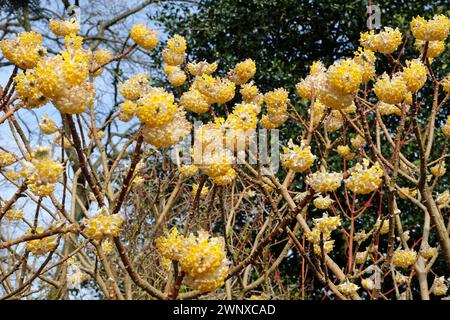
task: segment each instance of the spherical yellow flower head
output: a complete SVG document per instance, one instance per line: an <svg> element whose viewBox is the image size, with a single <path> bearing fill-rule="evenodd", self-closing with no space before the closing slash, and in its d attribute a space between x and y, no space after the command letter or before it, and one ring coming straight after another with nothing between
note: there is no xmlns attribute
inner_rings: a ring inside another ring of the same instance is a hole
<svg viewBox="0 0 450 320"><path fill-rule="evenodd" d="M190 111L197 113L204 113L209 111L210 105L208 102L208 98L199 91L195 89L191 89L183 93L181 97L179 102L181 106Z"/></svg>
<svg viewBox="0 0 450 320"><path fill-rule="evenodd" d="M361 34L360 41L361 45L365 48L378 52L385 54L390 54L397 50L398 46L402 43L402 37L401 33L398 28L394 29L389 27L385 27L384 30L376 34L372 31Z"/></svg>
<svg viewBox="0 0 450 320"><path fill-rule="evenodd" d="M251 130L252 129L256 129L258 120L257 115L257 109L255 110L256 105L249 103L244 103L240 104L236 104L232 113L228 117L225 122L226 129L230 129L239 132L226 132L233 134L241 134L241 131Z"/></svg>
<svg viewBox="0 0 450 320"><path fill-rule="evenodd" d="M443 192L438 194L437 198L436 196L436 201L438 205L443 206L445 206L449 204L450 200L450 192L447 190Z"/></svg>
<svg viewBox="0 0 450 320"><path fill-rule="evenodd" d="M283 149L284 151L280 158L282 162L282 166L295 172L303 172L309 169L313 164L316 158L316 156L311 153L311 147L306 145L302 140L301 146L295 145L290 140L289 147L284 147Z"/></svg>
<svg viewBox="0 0 450 320"><path fill-rule="evenodd" d="M179 35L174 35L174 36L170 38L167 42L167 49L177 54L184 54L186 50L186 41L184 37Z"/></svg>
<svg viewBox="0 0 450 320"><path fill-rule="evenodd" d="M442 296L446 294L448 290L448 286L446 285L446 281L444 276L440 276L442 277L436 277L433 282L432 289L432 293L437 296Z"/></svg>
<svg viewBox="0 0 450 320"><path fill-rule="evenodd" d="M45 115L39 124L40 129L43 134L50 135L55 133L58 132L58 127L54 121L46 115Z"/></svg>
<svg viewBox="0 0 450 320"><path fill-rule="evenodd" d="M351 296L351 295L356 293L360 288L359 286L355 284L350 282L347 279L347 281L338 285L337 288L341 293L347 296Z"/></svg>
<svg viewBox="0 0 450 320"><path fill-rule="evenodd" d="M17 221L22 219L24 215L24 214L23 210L19 210L13 207L14 208L9 209L5 214L4 217L10 221Z"/></svg>
<svg viewBox="0 0 450 320"><path fill-rule="evenodd" d="M357 49L359 50L354 53L355 55L354 60L361 68L361 83L365 83L372 79L376 74L375 65L376 58L374 53L372 50L365 48L366 49L360 48Z"/></svg>
<svg viewBox="0 0 450 320"><path fill-rule="evenodd" d="M199 290L201 292L209 292L214 290L224 285L225 278L227 277L229 268L229 264L227 260L223 260L221 266L213 271L209 273L205 273L199 276L193 277L188 274L186 278L186 283L190 286L195 290Z"/></svg>
<svg viewBox="0 0 450 320"><path fill-rule="evenodd" d="M343 174L339 172L323 172L319 171L311 174L306 178L306 182L311 188L317 192L332 192L338 189L340 186L343 178Z"/></svg>
<svg viewBox="0 0 450 320"><path fill-rule="evenodd" d="M207 96L210 104L215 103L223 104L233 99L235 94L235 84L227 79L215 78L211 76L205 74L197 78L193 86L196 89L200 91L203 95Z"/></svg>
<svg viewBox="0 0 450 320"><path fill-rule="evenodd" d="M415 17L410 24L411 30L415 38L420 40L427 41L444 41L448 37L450 28L450 20L446 16L442 15L435 15L432 20L427 20L420 16Z"/></svg>
<svg viewBox="0 0 450 320"><path fill-rule="evenodd" d="M349 94L356 93L362 81L362 69L360 65L356 63L353 59L347 59L345 60L341 60L335 63L328 68L327 74L328 84L335 90L340 94L344 95Z"/></svg>
<svg viewBox="0 0 450 320"><path fill-rule="evenodd" d="M358 134L358 135L354 136L356 137L350 139L352 146L357 149L362 147L364 144L366 142L364 137Z"/></svg>
<svg viewBox="0 0 450 320"><path fill-rule="evenodd" d="M44 95L37 86L36 78L35 74L30 71L32 70L27 70L27 71L18 75L14 78L18 98L22 101L25 107L30 109L39 107L47 103L48 99Z"/></svg>
<svg viewBox="0 0 450 320"><path fill-rule="evenodd" d="M339 145L336 149L337 153L344 159L348 161L352 159L355 155L355 153L351 152L351 150L349 146L347 145Z"/></svg>
<svg viewBox="0 0 450 320"><path fill-rule="evenodd" d="M446 170L445 162L442 161L440 162L434 166L430 168L430 172L431 172L433 176L437 177L441 177L442 176L445 174Z"/></svg>
<svg viewBox="0 0 450 320"><path fill-rule="evenodd" d="M335 240L327 240L329 241L324 241L323 246L325 254L327 254L333 251L334 247L334 244ZM320 256L321 254L321 249L320 244L315 243L313 246L314 252L315 254Z"/></svg>
<svg viewBox="0 0 450 320"><path fill-rule="evenodd" d="M84 82L79 86L74 87L70 89L65 89L62 95L54 99L53 102L55 106L61 113L68 114L80 114L87 110L87 106L92 106L94 101L95 95L95 89L92 83L88 82Z"/></svg>
<svg viewBox="0 0 450 320"><path fill-rule="evenodd" d="M328 208L333 202L333 200L328 196L324 197L321 195L320 195L314 199L313 203L316 208L321 209L323 210Z"/></svg>
<svg viewBox="0 0 450 320"><path fill-rule="evenodd" d="M79 36L78 36L75 34L71 34L64 37L64 45L66 48L68 52L72 54L75 51L81 50L82 49L82 45L84 40L83 37ZM92 55L93 54L89 51L85 51L86 54Z"/></svg>
<svg viewBox="0 0 450 320"><path fill-rule="evenodd" d="M234 160L232 153L228 149L220 148L210 150L209 151L207 147L205 151L200 162L194 156L194 163L206 174L211 178L226 175L229 171Z"/></svg>
<svg viewBox="0 0 450 320"><path fill-rule="evenodd" d="M119 84L119 91L125 99L134 100L138 99L145 90L149 82L148 73L143 73L141 74L137 74L132 77L124 82Z"/></svg>
<svg viewBox="0 0 450 320"><path fill-rule="evenodd" d="M184 84L187 78L186 74L178 67L170 66L165 66L168 67L173 67L171 68L167 68L166 73L167 73L167 77L170 84L175 87L178 87Z"/></svg>
<svg viewBox="0 0 450 320"><path fill-rule="evenodd" d="M412 189L407 187L401 187L403 188L399 188L399 191L398 189L397 193L401 199L408 199L408 196L414 198L417 196L417 191L416 189Z"/></svg>
<svg viewBox="0 0 450 320"><path fill-rule="evenodd" d="M169 233L166 229L164 236L161 236L156 239L156 247L158 251L164 258L172 260L177 261L185 254L186 250L185 241L185 237L179 233L177 229L173 228Z"/></svg>
<svg viewBox="0 0 450 320"><path fill-rule="evenodd" d="M374 281L369 278L366 278L361 280L361 284L364 289L368 291L372 291L375 287L375 285Z"/></svg>
<svg viewBox="0 0 450 320"><path fill-rule="evenodd" d="M27 250L37 256L45 254L52 251L56 249L57 244L58 244L56 236L52 236L48 237L45 237L41 239L31 240L27 242L25 246ZM36 228L35 232L34 232L30 229L27 234L41 234L45 231L41 228Z"/></svg>
<svg viewBox="0 0 450 320"><path fill-rule="evenodd" d="M398 73L391 78L385 72L377 81L374 86L374 91L378 99L383 102L390 104L395 104L400 103L405 100L408 89L407 84L402 75Z"/></svg>
<svg viewBox="0 0 450 320"><path fill-rule="evenodd" d="M402 109L393 104L383 103L385 102L379 102L377 105L377 109L381 116L386 116L394 114L394 115L401 116Z"/></svg>
<svg viewBox="0 0 450 320"><path fill-rule="evenodd" d="M213 183L219 186L223 186L227 185L231 183L235 180L237 176L236 172L233 168L229 168L225 175L217 176L213 176L212 179Z"/></svg>
<svg viewBox="0 0 450 320"><path fill-rule="evenodd" d="M283 88L279 88L272 91L267 92L264 97L264 100L266 104L268 113L272 115L278 114L282 114L286 112L288 103L289 101L288 95L288 91Z"/></svg>
<svg viewBox="0 0 450 320"><path fill-rule="evenodd" d="M215 62L213 63L209 63L205 61L200 61L202 62L191 62L187 64L187 69L190 74L194 76L201 76L205 74L209 75L215 72L218 66L219 65Z"/></svg>
<svg viewBox="0 0 450 320"><path fill-rule="evenodd" d="M374 232L378 232L379 230L379 234L383 235L388 233L390 224L388 219L383 220L379 218L378 218L376 222L373 227Z"/></svg>
<svg viewBox="0 0 450 320"><path fill-rule="evenodd" d="M427 244L422 248L420 249L419 253L423 258L427 260L430 259L437 254L438 254L438 249L435 247L431 247Z"/></svg>
<svg viewBox="0 0 450 320"><path fill-rule="evenodd" d="M172 120L178 108L177 104L174 101L174 97L172 93L168 93L161 88L150 88L146 94L137 101L137 107L136 114L140 121L147 125L149 127L158 127L162 125L167 123Z"/></svg>
<svg viewBox="0 0 450 320"><path fill-rule="evenodd" d="M192 234L185 238L185 242L186 250L179 260L181 270L187 273L191 277L199 277L208 273L212 273L221 266L226 257L224 249L224 242L222 237L210 237L209 233L204 231L199 231L197 237Z"/></svg>
<svg viewBox="0 0 450 320"><path fill-rule="evenodd" d="M182 165L179 170L180 176L184 178L188 178L192 177L197 174L198 170L199 170L197 166L193 165Z"/></svg>
<svg viewBox="0 0 450 320"><path fill-rule="evenodd" d="M337 110L332 110L331 112L326 118L324 122L325 127L329 133L334 132L338 130L343 126L344 122L344 120L342 114Z"/></svg>
<svg viewBox="0 0 450 320"><path fill-rule="evenodd" d="M49 24L49 28L51 32L58 36L66 36L71 34L75 34L79 31L80 27L80 26L76 19L75 18L71 18L71 19L67 21L63 20L58 20L50 19Z"/></svg>
<svg viewBox="0 0 450 320"><path fill-rule="evenodd" d="M350 175L351 176L344 180L347 187L352 191L358 194L367 194L372 192L376 190L381 185L382 181L383 171L379 163L377 162L371 167L369 167L369 161L365 158L362 165L359 163L349 170Z"/></svg>
<svg viewBox="0 0 450 320"><path fill-rule="evenodd" d="M158 43L158 32L155 30L149 28L143 24L138 24L134 26L133 26L130 33L130 37L131 37L133 41L143 48L143 49L148 50L152 49L156 47Z"/></svg>
<svg viewBox="0 0 450 320"><path fill-rule="evenodd" d="M168 147L176 144L184 139L190 132L192 125L185 117L185 112L179 109L178 109L172 119L172 120L159 127L150 127L144 124L142 133L143 135L144 141L158 148Z"/></svg>
<svg viewBox="0 0 450 320"><path fill-rule="evenodd" d="M125 100L124 102L120 104L120 111L125 114L131 117L135 115L137 108L137 104L134 102L130 100Z"/></svg>
<svg viewBox="0 0 450 320"><path fill-rule="evenodd" d="M11 154L11 153L3 151L0 151L0 168L6 167L12 164L17 161L15 156Z"/></svg>
<svg viewBox="0 0 450 320"><path fill-rule="evenodd" d="M443 89L446 93L450 93L450 75L447 75L441 82L441 84L443 88Z"/></svg>
<svg viewBox="0 0 450 320"><path fill-rule="evenodd" d="M184 53L175 53L167 48L162 51L162 56L165 63L172 66L177 66L182 64L185 60L186 54Z"/></svg>
<svg viewBox="0 0 450 320"><path fill-rule="evenodd" d="M427 70L424 64L419 59L410 60L406 61L406 68L404 68L402 74L403 78L406 82L409 91L416 92L421 89L424 85L427 79Z"/></svg>
<svg viewBox="0 0 450 320"><path fill-rule="evenodd" d="M442 54L445 50L445 42L443 41L430 41L429 43L428 41L427 57L429 58L433 58L437 57ZM415 43L415 47L419 50L422 55L424 52L426 41L416 39Z"/></svg>
<svg viewBox="0 0 450 320"><path fill-rule="evenodd" d="M62 51L61 54L63 58L62 66L63 76L66 83L70 86L77 86L82 84L82 83L87 77L89 73L89 58L84 52L78 51L73 54L70 54L66 51Z"/></svg>
<svg viewBox="0 0 450 320"><path fill-rule="evenodd" d="M55 186L64 170L64 166L59 162L53 161L50 157L46 157L33 159L32 163L34 167L34 172L29 176L28 181L28 186L31 191L35 194L39 196L44 197L50 195L54 190Z"/></svg>
<svg viewBox="0 0 450 320"><path fill-rule="evenodd" d="M340 91L336 90L331 84L331 82L328 78L328 72L318 80L317 85L317 97L323 104L332 109L339 110L345 109L353 104L353 100L355 96L355 93L344 94Z"/></svg>
<svg viewBox="0 0 450 320"><path fill-rule="evenodd" d="M311 113L311 117L313 125L314 126L318 125L319 122L322 118L328 109L327 106L322 103L321 103L319 99L316 99L311 107L310 111Z"/></svg>
<svg viewBox="0 0 450 320"><path fill-rule="evenodd" d="M101 214L96 217L85 220L85 227L84 232L88 238L92 239L101 240L106 238L115 237L119 235L123 221L121 214L105 215Z"/></svg>
<svg viewBox="0 0 450 320"><path fill-rule="evenodd" d="M112 58L112 53L108 50L103 50L99 49L101 50L96 50L92 55L91 61L91 65L90 70L94 70L100 67L102 67L93 74L95 76L100 76L103 71L103 66L110 62Z"/></svg>
<svg viewBox="0 0 450 320"><path fill-rule="evenodd" d="M448 138L450 138L450 116L448 116L447 119L447 123L445 123L442 127L442 131L444 135Z"/></svg>
<svg viewBox="0 0 450 320"><path fill-rule="evenodd" d="M33 31L29 32L23 32L18 35L15 39L8 39L0 41L0 48L2 51L4 57L9 61L19 67L23 69L30 69L35 67L38 63L46 54L46 49L42 47L42 35Z"/></svg>
<svg viewBox="0 0 450 320"><path fill-rule="evenodd" d="M242 97L245 102L252 102L259 94L259 90L257 86L255 84L254 86L253 80L252 82L241 85L240 94L241 92Z"/></svg>
<svg viewBox="0 0 450 320"><path fill-rule="evenodd" d="M327 213L324 213L322 217L322 218L313 219L314 228L318 229L322 234L326 235L331 234L331 232L335 230L341 225L340 218L339 216L331 217L329 217Z"/></svg>
<svg viewBox="0 0 450 320"><path fill-rule="evenodd" d="M417 254L415 251L411 250L403 250L399 249L395 251L392 258L392 261L395 267L399 267L405 269L411 266L415 263L417 258Z"/></svg>
<svg viewBox="0 0 450 320"><path fill-rule="evenodd" d="M364 252L357 252L356 255L355 260L356 264L360 265L365 263L367 259L368 255L367 251L362 251Z"/></svg>
<svg viewBox="0 0 450 320"><path fill-rule="evenodd" d="M283 114L277 115L266 114L268 115L263 115L261 119L261 124L263 128L271 130L277 128L283 124L288 118L287 112Z"/></svg>
<svg viewBox="0 0 450 320"><path fill-rule="evenodd" d="M247 59L237 64L234 69L232 69L229 73L229 79L235 83L236 84L241 85L247 82L255 75L256 71L256 66L255 62L251 59Z"/></svg>

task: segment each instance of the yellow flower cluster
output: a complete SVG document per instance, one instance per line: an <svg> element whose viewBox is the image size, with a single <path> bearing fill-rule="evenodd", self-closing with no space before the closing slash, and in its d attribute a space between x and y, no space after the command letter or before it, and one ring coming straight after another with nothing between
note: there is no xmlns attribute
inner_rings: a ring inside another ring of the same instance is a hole
<svg viewBox="0 0 450 320"><path fill-rule="evenodd" d="M314 92L316 96L319 83L324 76L326 69L323 64L319 61L315 61L312 65L310 70L310 74L306 78L302 79L299 83L296 84L296 91L299 96L312 101L313 93Z"/></svg>
<svg viewBox="0 0 450 320"><path fill-rule="evenodd" d="M228 74L229 79L235 83L236 84L241 85L246 83L255 75L256 71L256 66L255 62L251 59L247 59L237 64Z"/></svg>
<svg viewBox="0 0 450 320"><path fill-rule="evenodd" d="M7 39L0 41L0 48L5 58L12 63L23 69L30 69L35 67L38 63L46 54L46 49L42 45L42 35L33 31L20 33L15 39Z"/></svg>
<svg viewBox="0 0 450 320"><path fill-rule="evenodd" d="M447 119L447 123L445 123L442 127L442 131L444 135L448 138L450 138L450 116L448 116Z"/></svg>
<svg viewBox="0 0 450 320"><path fill-rule="evenodd" d="M58 127L54 121L46 115L45 115L39 124L40 129L43 134L50 135L55 133L58 132Z"/></svg>
<svg viewBox="0 0 450 320"><path fill-rule="evenodd" d="M199 91L195 89L190 89L182 94L179 101L180 105L181 106L190 111L197 113L204 113L208 111L210 107L209 101L208 97L203 94Z"/></svg>
<svg viewBox="0 0 450 320"><path fill-rule="evenodd" d="M16 162L16 157L12 154L8 152L2 151L0 151L0 168L8 166Z"/></svg>
<svg viewBox="0 0 450 320"><path fill-rule="evenodd" d="M14 78L16 85L16 89L17 95L23 103L25 107L31 109L40 107L48 102L47 97L41 92L37 86L36 77L30 70L27 70L23 73L21 73Z"/></svg>
<svg viewBox="0 0 450 320"><path fill-rule="evenodd" d="M23 210L19 210L13 207L7 211L4 216L4 217L10 221L17 221L22 219L24 215L24 214Z"/></svg>
<svg viewBox="0 0 450 320"><path fill-rule="evenodd" d="M163 60L169 65L172 66L177 66L182 64L185 60L186 41L185 38L179 35L175 35L169 39L167 43L167 48L162 51Z"/></svg>
<svg viewBox="0 0 450 320"><path fill-rule="evenodd" d="M147 72L141 74L137 74L125 81L119 84L119 91L122 96L126 99L131 100L135 100L139 98L144 91L145 93L149 80Z"/></svg>
<svg viewBox="0 0 450 320"><path fill-rule="evenodd" d="M202 76L196 78L192 86L192 89L196 89L205 96L206 96L209 104L215 104L213 103L224 104L233 99L235 95L235 84L231 81L227 79L213 77L204 73Z"/></svg>
<svg viewBox="0 0 450 320"><path fill-rule="evenodd" d="M359 163L357 164L349 170L350 175L351 176L344 180L347 187L352 191L358 194L366 194L370 193L374 191L381 185L382 181L383 171L379 163L377 162L371 167L369 167L369 161L365 158L362 165Z"/></svg>
<svg viewBox="0 0 450 320"><path fill-rule="evenodd" d="M292 141L289 141L289 147L283 147L283 153L280 158L282 162L282 166L295 172L303 172L309 169L313 164L316 158L316 156L311 153L311 146L306 146L303 140L300 146L293 144Z"/></svg>
<svg viewBox="0 0 450 320"><path fill-rule="evenodd" d="M420 16L415 17L410 24L411 30L415 38L425 41L443 41L448 37L450 29L450 22L449 18L443 15L434 15L433 19L427 20Z"/></svg>
<svg viewBox="0 0 450 320"><path fill-rule="evenodd" d="M406 269L415 263L417 258L417 254L415 251L411 250L405 250L399 249L395 251L394 252L392 259L394 266Z"/></svg>
<svg viewBox="0 0 450 320"><path fill-rule="evenodd" d="M143 24L138 24L134 26L133 26L130 33L130 37L131 37L133 41L143 48L143 49L148 50L152 49L156 47L158 43L158 35L157 31L149 28Z"/></svg>
<svg viewBox="0 0 450 320"><path fill-rule="evenodd" d="M331 113L326 117L325 122L324 124L327 131L331 133L332 132L334 132L338 130L342 127L344 123L344 119L340 111L336 110L331 110Z"/></svg>
<svg viewBox="0 0 450 320"><path fill-rule="evenodd" d="M352 160L355 155L355 153L351 152L351 150L349 146L347 145L339 145L336 149L337 152L340 156L346 160Z"/></svg>
<svg viewBox="0 0 450 320"><path fill-rule="evenodd" d="M208 195L209 191L209 187L204 184L200 192L200 196L201 198L205 198ZM198 192L199 185L200 184L196 183L192 185L191 195L195 198Z"/></svg>
<svg viewBox="0 0 450 320"><path fill-rule="evenodd" d="M336 91L340 95L353 94L357 91L359 87L362 82L362 68L352 59L347 59L343 60L340 60L328 68L327 75L328 83L332 89Z"/></svg>
<svg viewBox="0 0 450 320"><path fill-rule="evenodd" d="M446 169L445 162L442 161L440 162L434 166L430 168L430 172L431 172L433 176L437 177L441 177L442 176L446 173Z"/></svg>
<svg viewBox="0 0 450 320"><path fill-rule="evenodd" d="M167 65L164 70L165 70L167 77L168 80L171 85L175 87L179 87L185 83L187 77L185 73L181 70L179 66L173 66Z"/></svg>
<svg viewBox="0 0 450 320"><path fill-rule="evenodd" d="M228 261L225 254L223 237L210 237L209 233L205 231L199 231L197 236L191 234L187 237L179 234L177 229L172 229L172 231L165 236L159 237L156 241L156 247L160 254L165 258L177 261L181 270L186 273L186 282L194 289L203 292L211 291L223 285L228 272Z"/></svg>
<svg viewBox="0 0 450 320"><path fill-rule="evenodd" d="M373 51L369 49L365 48L359 48L357 49L359 50L354 53L355 54L354 61L359 65L361 69L361 73L362 83L366 83L374 77L376 73L375 66L376 57Z"/></svg>
<svg viewBox="0 0 450 320"><path fill-rule="evenodd" d="M345 295L348 296L349 296L356 293L360 288L359 286L347 280L346 281L336 286L339 291L340 292Z"/></svg>
<svg viewBox="0 0 450 320"><path fill-rule="evenodd" d="M198 167L194 165L182 165L179 170L180 176L184 178L189 178L197 174L198 170Z"/></svg>
<svg viewBox="0 0 450 320"><path fill-rule="evenodd" d="M217 127L219 123L210 123L197 129L195 135L195 139L192 153L193 163L201 169L203 173L209 176L215 184L223 186L232 182L236 177L236 173L232 166L234 159L233 153L227 148L227 138L225 132L224 127ZM234 147L235 143L234 138L238 131L232 130L231 132L230 147Z"/></svg>
<svg viewBox="0 0 450 320"><path fill-rule="evenodd" d="M188 63L186 67L189 73L194 76L202 76L203 74L207 74L209 75L215 72L218 66L219 65L215 62L213 63L209 63L205 61L200 61L202 62L192 62Z"/></svg>
<svg viewBox="0 0 450 320"><path fill-rule="evenodd" d="M360 42L363 47L371 50L385 54L390 54L397 50L402 41L402 37L401 33L398 28L394 29L389 27L385 27L383 31L382 31L377 34L375 34L373 30L361 34L360 38Z"/></svg>
<svg viewBox="0 0 450 320"><path fill-rule="evenodd" d="M333 217L329 217L327 213L324 213L322 217L323 218L313 219L314 228L311 231L306 233L306 237L309 242L313 243L313 247L315 254L320 255L321 253L320 243L322 239L323 241L324 253L328 254L333 250L334 246L334 240L330 240L331 234L340 224L340 216Z"/></svg>
<svg viewBox="0 0 450 320"><path fill-rule="evenodd" d="M366 142L364 137L358 134L356 136L350 139L350 141L353 147L357 149L362 147L364 144Z"/></svg>
<svg viewBox="0 0 450 320"><path fill-rule="evenodd" d="M65 36L73 34L75 34L79 31L80 27L79 23L78 22L75 18L71 18L71 19L67 21L63 20L58 20L50 19L49 24L49 28L51 32L58 36Z"/></svg>
<svg viewBox="0 0 450 320"><path fill-rule="evenodd" d="M433 58L437 57L443 53L445 49L445 42L443 41L429 41L428 43L427 56L429 58ZM415 44L415 46L420 52L422 54L424 53L426 41L416 39Z"/></svg>
<svg viewBox="0 0 450 320"><path fill-rule="evenodd" d="M177 104L174 102L174 98L173 94L167 92L161 88L149 88L145 95L137 100L137 104L136 115L142 123L151 128L155 127L159 127L171 121L173 118L178 108Z"/></svg>
<svg viewBox="0 0 450 320"><path fill-rule="evenodd" d="M446 285L446 281L444 276L440 276L442 277L436 277L433 282L432 289L433 294L437 296L442 296L446 294L448 290L448 286Z"/></svg>
<svg viewBox="0 0 450 320"><path fill-rule="evenodd" d="M406 67L403 69L402 76L405 81L409 91L416 92L421 89L424 85L427 79L427 71L425 66L419 59L410 60L406 61Z"/></svg>
<svg viewBox="0 0 450 320"><path fill-rule="evenodd" d="M343 174L338 172L325 172L319 171L309 175L306 179L306 183L311 186L311 188L317 192L330 192L334 191L340 187L343 178Z"/></svg>
<svg viewBox="0 0 450 320"><path fill-rule="evenodd" d="M37 146L36 149L31 156L31 162L23 162L22 176L26 178L29 189L38 196L43 197L50 195L55 188L60 176L64 170L64 167L62 163L52 160L49 154L49 148Z"/></svg>
<svg viewBox="0 0 450 320"><path fill-rule="evenodd" d="M85 227L84 232L88 238L92 239L101 240L107 238L116 237L119 235L123 221L122 215L118 214L108 215L104 212L105 210L100 209L98 214L96 217L88 219L84 221Z"/></svg>
<svg viewBox="0 0 450 320"><path fill-rule="evenodd" d="M383 235L388 233L390 224L388 219L384 219L378 218L376 222L373 227L374 232L378 232L379 230L379 234Z"/></svg>
<svg viewBox="0 0 450 320"><path fill-rule="evenodd" d="M267 114L263 116L261 120L261 124L264 128L269 129L273 129L278 127L286 121L288 117L287 113L287 109L289 101L288 95L288 91L283 88L278 88L278 89L268 92L264 96L264 101L267 107Z"/></svg>
<svg viewBox="0 0 450 320"><path fill-rule="evenodd" d="M91 59L91 63L90 70L96 70L97 68L101 68L94 72L93 75L94 77L101 75L103 71L103 66L109 62L110 62L112 58L112 54L109 50L105 50L99 49L94 52L92 57Z"/></svg>
<svg viewBox="0 0 450 320"><path fill-rule="evenodd" d="M386 116L394 114L394 115L401 116L402 109L394 104L390 104L379 101L377 105L377 109L381 116Z"/></svg>
<svg viewBox="0 0 450 320"><path fill-rule="evenodd" d="M423 258L427 260L430 259L438 253L438 249L435 247L431 247L427 244L422 248L420 249L419 253Z"/></svg>
<svg viewBox="0 0 450 320"><path fill-rule="evenodd" d="M407 93L408 89L407 84L403 78L402 74L396 73L391 79L385 72L377 81L374 86L374 91L378 99L383 102L390 104L395 104L400 103L405 100Z"/></svg>
<svg viewBox="0 0 450 320"><path fill-rule="evenodd" d="M37 256L42 255L51 251L55 250L56 247L58 243L57 241L57 237L55 236L48 236L50 237L45 237L41 239L38 239L27 241L25 246L27 250ZM43 229L38 227L34 232L30 229L27 234L41 234L45 231Z"/></svg>
<svg viewBox="0 0 450 320"><path fill-rule="evenodd" d="M321 195L320 195L314 199L313 202L313 203L316 208L321 209L323 210L328 208L333 202L333 200L328 196L324 197Z"/></svg>
<svg viewBox="0 0 450 320"><path fill-rule="evenodd" d="M397 192L400 198L403 199L408 199L408 196L414 198L417 196L417 191L416 189L412 189L407 187L401 187L403 188L399 188L398 192Z"/></svg>

